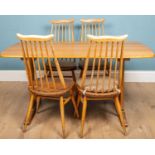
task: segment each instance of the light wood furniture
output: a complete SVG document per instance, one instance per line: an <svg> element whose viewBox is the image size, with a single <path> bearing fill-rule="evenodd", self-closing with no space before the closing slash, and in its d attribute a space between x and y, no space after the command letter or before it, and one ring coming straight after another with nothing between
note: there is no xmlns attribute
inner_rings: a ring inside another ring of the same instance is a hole
<svg viewBox="0 0 155 155"><path fill-rule="evenodd" d="M100 19L83 19L79 20L81 21L81 28L80 41L83 42L87 42L88 40L87 35L89 34L93 35L100 36L104 35L104 19L102 18ZM80 71L81 69L80 76L81 78L82 76L82 75L84 67L85 60L84 59L80 59L79 66ZM92 60L90 60L88 66L88 70L91 70L93 65L91 64L93 64ZM95 69L97 69L97 64L95 64ZM107 64L107 71L108 69L108 62ZM103 68L103 63L101 65ZM108 74L108 71L105 73Z"/></svg>
<svg viewBox="0 0 155 155"><path fill-rule="evenodd" d="M77 106L81 101L83 104L82 109L81 130L81 137L83 137L83 132L86 114L88 100L113 100L115 104L116 109L123 129L125 135L126 133L125 120L122 111L122 109L119 97L122 92L122 87L121 89L123 78L123 71L122 73L124 62L123 64L124 46L124 41L126 40L127 36L127 35L115 37L116 36L99 36L99 37L91 35L87 35L90 40L90 44L88 49L87 56L85 61L84 70L81 78L77 81L78 97ZM86 76L88 71L88 66L90 58L90 54L91 52L94 56L93 60L93 64L91 72L91 76L89 77ZM109 62L109 74L110 75L106 76L106 67L108 60ZM97 62L97 72L95 75L95 70L96 60ZM104 67L101 66L102 60L104 63Z"/></svg>
<svg viewBox="0 0 155 155"><path fill-rule="evenodd" d="M107 101L103 102L104 101L89 101L91 102L88 107L86 121L87 122L84 129L85 131L84 138L91 139L136 139L155 138L155 125L154 121L155 115L155 104L154 100L155 92L155 83L125 83L125 104L126 112L128 116L129 127L129 133L125 137L121 131L120 125L114 106ZM2 82L1 80L0 85L1 94L0 92L0 98L2 102L0 102L0 121L1 119L0 128L0 138L19 139L55 139L61 138L61 128L59 110L59 105L57 101L45 100L43 101L47 104L43 104L37 117L34 117L32 124L28 130L27 128L27 132L23 132L19 129L19 125L23 120L23 113L25 113L25 108L29 100L29 96L26 87L28 82L7 82ZM79 139L79 127L80 123L78 119L73 119L72 115L73 111L71 103L65 110L66 116L66 132L67 138L72 139Z"/></svg>
<svg viewBox="0 0 155 155"><path fill-rule="evenodd" d="M88 42L84 43L80 42L75 42L73 43L53 43L55 53L56 53L57 58L67 58L72 59L72 58L76 59L81 58L86 58L87 56L87 55L89 44ZM154 56L153 50L148 47L148 46L138 42L128 41L125 42L124 53L124 59L136 59L153 58ZM20 43L16 43L12 45L1 51L0 52L0 57L3 58L23 58L23 55L21 51ZM49 57L52 58L54 58L52 54L50 53L49 52ZM91 52L90 54L90 58L93 58L93 54ZM44 46L43 48L43 52L47 52L45 51L44 50ZM30 57L32 57L31 54ZM33 56L36 57L36 55Z"/></svg>
<svg viewBox="0 0 155 155"><path fill-rule="evenodd" d="M21 42L22 52L28 80L28 87L30 94L30 100L27 111L23 129L25 130L28 124L30 123L32 110L34 106L37 97L42 98L60 99L60 112L61 116L62 128L63 138L65 135L65 124L64 107L71 99L73 104L77 117L79 116L75 101L73 91L75 82L71 79L64 79L62 71L56 56L56 54L53 48L52 41L53 35L43 36L29 35L25 35L17 34L17 36L20 40ZM58 76L57 78L55 77L51 62L50 61L50 55L53 55L55 65L57 69ZM49 77L47 73L46 62L46 58L48 63L50 70L49 72L51 76Z"/></svg>
<svg viewBox="0 0 155 155"><path fill-rule="evenodd" d="M87 42L88 40L87 35L89 34L93 35L100 36L104 34L104 19L102 18L100 19L83 19L79 20L81 21L81 28L80 41L83 42Z"/></svg>
<svg viewBox="0 0 155 155"><path fill-rule="evenodd" d="M70 42L70 43L74 42L74 19L67 19L63 20L54 20L50 21L51 25L51 34L55 34L54 35L53 41L56 43L63 42L61 43L66 42ZM59 59L59 63L62 71L71 71L71 76L66 76L64 77L69 77L73 78L74 81L76 81L75 73L74 72L77 68L75 61L75 59L71 60L70 58L69 60L62 58L63 59ZM56 70L56 67L53 61L51 61L53 68L53 70ZM47 62L47 69L49 72L49 67Z"/></svg>
<svg viewBox="0 0 155 155"><path fill-rule="evenodd" d="M59 43L60 42L74 42L74 19L65 19L63 20L54 20L50 21L51 27L51 34L54 34L53 42Z"/></svg>
<svg viewBox="0 0 155 155"><path fill-rule="evenodd" d="M80 58L86 58L87 56L87 52L89 47L89 43L87 42L81 43L83 42L75 42L73 43L53 43L54 48L57 58L75 58L73 59ZM138 42L128 41L126 43L125 41L124 54L124 60L127 59L137 59L152 58L154 57L154 53L153 52L150 48L143 44ZM14 44L0 52L0 57L3 58L23 58L23 55L21 51L20 44L18 43ZM120 93L121 102L122 108L124 104L124 91L123 89L121 95ZM48 57L53 58L53 56L50 52ZM90 54L90 58L93 58L94 56L91 52ZM124 82L122 82L122 88L124 88ZM124 75L124 68L122 71ZM45 52L44 49L43 52ZM32 57L31 54L30 57ZM34 57L36 57L35 54ZM124 80L124 76L123 77Z"/></svg>

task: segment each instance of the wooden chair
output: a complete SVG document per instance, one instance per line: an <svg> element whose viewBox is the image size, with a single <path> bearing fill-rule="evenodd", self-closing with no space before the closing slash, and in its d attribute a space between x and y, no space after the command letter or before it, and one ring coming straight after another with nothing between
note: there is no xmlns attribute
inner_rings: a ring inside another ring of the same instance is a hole
<svg viewBox="0 0 155 155"><path fill-rule="evenodd" d="M88 39L87 35L89 34L93 35L100 36L104 34L104 20L103 18L101 19L83 19L79 20L81 21L81 32L80 41L83 42L87 42L88 40Z"/></svg>
<svg viewBox="0 0 155 155"><path fill-rule="evenodd" d="M127 35L121 36L115 37L117 36L99 36L87 35L90 40L90 45L88 50L87 57L85 62L84 69L82 76L77 82L78 96L77 107L81 101L83 104L82 110L81 131L81 136L83 136L83 132L86 114L87 104L88 100L113 100L115 104L116 109L125 135L126 131L124 119L122 112L120 103L119 96L122 92L121 83L123 80L123 73L122 75L123 64L124 42L127 37ZM93 66L91 72L91 76L89 77L86 76L88 71L88 66L90 58L90 56L92 57L93 55ZM108 61L109 60L109 74L110 75L106 76L106 65ZM104 65L103 69L101 66L103 60L104 61ZM95 66L97 60L97 69L95 72ZM119 62L117 61L120 60ZM97 72L96 74L94 73Z"/></svg>
<svg viewBox="0 0 155 155"><path fill-rule="evenodd" d="M24 62L26 70L28 81L28 87L30 94L30 100L27 111L24 123L24 125L23 129L26 130L28 124L30 123L32 110L36 103L36 99L39 97L40 98L59 99L60 101L60 110L62 126L63 138L65 135L65 122L64 111L64 107L71 99L73 104L77 117L79 116L75 101L73 92L74 84L75 84L73 80L71 79L64 79L59 63L56 57L56 53L54 52L52 43L53 35L42 36L32 35L25 35L17 34L17 36L20 40L23 54ZM55 72L53 71L53 67L50 61L51 55L54 59L54 62L56 67L58 76L57 78L54 76ZM50 70L50 78L47 74L46 61L47 60Z"/></svg>
<svg viewBox="0 0 155 155"><path fill-rule="evenodd" d="M103 18L101 19L83 19L79 20L81 21L81 32L80 41L83 42L88 42L88 40L87 35L89 34L99 36L104 35L104 20ZM82 76L82 75L84 67L85 60L81 59L80 58L79 67L80 71L81 69L80 76L81 78ZM91 70L92 68L92 64L93 64L92 60L90 60L88 66L88 70ZM97 64L95 64L95 71L97 68ZM104 65L102 61L101 67L102 66ZM107 71L108 69L108 62L107 64ZM108 74L108 71L105 73Z"/></svg>
<svg viewBox="0 0 155 155"><path fill-rule="evenodd" d="M51 34L55 34L54 35L53 41L56 43L61 43L59 42L65 43L69 43L74 42L74 19L68 19L66 20L53 20L49 22L53 25L51 25ZM76 79L75 72L74 72L77 68L77 66L75 62L75 59L71 60L73 59L59 59L59 63L62 71L71 71L72 75L70 76L66 76L64 77L69 77L73 78L74 81L76 81ZM53 66L53 70L56 70L56 67L53 61L51 61L51 62ZM49 67L47 62L46 66L47 64L47 69L49 72Z"/></svg>

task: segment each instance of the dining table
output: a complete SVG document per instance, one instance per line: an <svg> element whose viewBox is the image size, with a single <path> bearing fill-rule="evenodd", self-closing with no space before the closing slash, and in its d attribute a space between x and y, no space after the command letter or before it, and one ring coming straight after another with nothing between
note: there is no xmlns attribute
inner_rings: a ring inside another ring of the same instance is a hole
<svg viewBox="0 0 155 155"><path fill-rule="evenodd" d="M76 59L81 58L85 58L87 57L87 53L89 46L89 42L75 42L71 43L53 43L54 50L57 58L72 58ZM130 41L126 41L124 47L124 56L123 54L124 60L135 59L135 58L139 59L146 58L150 58L154 57L154 54L152 50L147 46L141 43L137 42ZM18 42L1 51L0 53L0 57L3 58L23 58L23 56L21 48L20 43ZM91 53L90 58L92 58L95 56L92 54ZM53 56L51 53L50 57L52 58Z"/></svg>
<svg viewBox="0 0 155 155"><path fill-rule="evenodd" d="M67 43L53 43L54 50L57 58L69 58L73 59L86 58L87 56L87 52L89 47L89 43L87 42L75 42L69 43L65 42ZM125 67L125 61L129 61L131 59L140 59L149 58L153 58L154 56L153 50L151 49L147 46L141 43L134 41L126 41L124 47L124 52L123 56L124 60L123 61ZM18 58L22 59L23 57L21 47L19 42L8 47L0 52L0 57L3 58ZM120 102L122 106L122 109L124 113L124 117L125 115L125 113L123 109L124 105L124 73L125 69L123 67L123 79L122 88L122 92L120 96ZM93 58L94 54L90 54L90 58ZM53 58L53 54L51 54L50 57Z"/></svg>

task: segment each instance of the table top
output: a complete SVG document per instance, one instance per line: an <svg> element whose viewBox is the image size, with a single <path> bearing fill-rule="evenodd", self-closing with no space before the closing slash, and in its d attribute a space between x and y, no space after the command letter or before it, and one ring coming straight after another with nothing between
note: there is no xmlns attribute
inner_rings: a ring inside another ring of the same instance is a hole
<svg viewBox="0 0 155 155"><path fill-rule="evenodd" d="M73 43L54 43L54 49L57 57L60 58L86 58L87 53L89 44L87 43L75 42ZM125 44L124 54L124 58L130 59L131 58L152 58L154 57L154 53L153 52L150 48L143 44L137 42L133 42L127 41ZM0 57L3 58L22 58L22 52L21 48L20 43L17 43L13 45L0 52ZM94 55L90 56L93 57L93 56Z"/></svg>

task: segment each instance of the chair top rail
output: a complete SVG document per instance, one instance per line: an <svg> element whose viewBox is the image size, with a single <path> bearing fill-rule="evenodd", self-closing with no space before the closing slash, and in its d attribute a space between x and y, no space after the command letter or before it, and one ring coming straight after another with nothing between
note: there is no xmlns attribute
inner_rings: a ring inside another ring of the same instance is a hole
<svg viewBox="0 0 155 155"><path fill-rule="evenodd" d="M16 36L17 34L18 39L20 39L26 41L47 41L51 40L54 36L53 34L43 36L41 35L25 35L17 33Z"/></svg>
<svg viewBox="0 0 155 155"><path fill-rule="evenodd" d="M80 21L83 23L100 23L104 22L104 19L102 18L100 19L81 19Z"/></svg>
<svg viewBox="0 0 155 155"><path fill-rule="evenodd" d="M54 24L69 24L74 23L74 19L65 19L61 20L53 20L49 21L49 23Z"/></svg>
<svg viewBox="0 0 155 155"><path fill-rule="evenodd" d="M103 36L99 36L91 35L87 35L88 39L94 41L98 42L109 41L113 42L118 41L122 41L127 39L128 35L114 36L105 36L107 35Z"/></svg>

